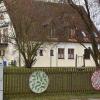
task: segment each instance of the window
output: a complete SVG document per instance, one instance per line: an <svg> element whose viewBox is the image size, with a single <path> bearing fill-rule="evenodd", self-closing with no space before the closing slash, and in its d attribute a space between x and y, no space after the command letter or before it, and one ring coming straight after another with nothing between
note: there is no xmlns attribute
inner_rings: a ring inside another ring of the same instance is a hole
<svg viewBox="0 0 100 100"><path fill-rule="evenodd" d="M5 54L5 50L2 50L3 57Z"/></svg>
<svg viewBox="0 0 100 100"><path fill-rule="evenodd" d="M40 52L40 56L43 56L43 50L40 50L39 54Z"/></svg>
<svg viewBox="0 0 100 100"><path fill-rule="evenodd" d="M90 59L90 54L89 49L84 49L84 59Z"/></svg>
<svg viewBox="0 0 100 100"><path fill-rule="evenodd" d="M58 48L58 59L64 59L64 49L62 48Z"/></svg>
<svg viewBox="0 0 100 100"><path fill-rule="evenodd" d="M50 50L50 56L54 56L54 51L52 50Z"/></svg>
<svg viewBox="0 0 100 100"><path fill-rule="evenodd" d="M4 15L2 13L0 16L0 20L4 20Z"/></svg>
<svg viewBox="0 0 100 100"><path fill-rule="evenodd" d="M8 34L8 28L4 28L3 30L3 34Z"/></svg>
<svg viewBox="0 0 100 100"><path fill-rule="evenodd" d="M85 38L86 36L85 32L83 32L82 30L82 34Z"/></svg>
<svg viewBox="0 0 100 100"><path fill-rule="evenodd" d="M0 50L0 56L4 56L5 54L5 50Z"/></svg>
<svg viewBox="0 0 100 100"><path fill-rule="evenodd" d="M55 37L56 33L55 35L56 30L55 27L55 23L53 23L49 26L51 27L48 27L48 37L51 38L57 38ZM48 23L47 24L48 26Z"/></svg>
<svg viewBox="0 0 100 100"><path fill-rule="evenodd" d="M74 59L74 49L68 49L68 59Z"/></svg>
<svg viewBox="0 0 100 100"><path fill-rule="evenodd" d="M8 42L8 28L4 28L3 31L3 42Z"/></svg>
<svg viewBox="0 0 100 100"><path fill-rule="evenodd" d="M1 55L1 49L0 51L0 57Z"/></svg>
<svg viewBox="0 0 100 100"><path fill-rule="evenodd" d="M11 60L11 64L12 66L16 66L16 60Z"/></svg>
<svg viewBox="0 0 100 100"><path fill-rule="evenodd" d="M75 29L71 29L70 39L71 38L72 40L75 36Z"/></svg>
<svg viewBox="0 0 100 100"><path fill-rule="evenodd" d="M93 32L94 36L97 37L98 37L98 36L96 32Z"/></svg>
<svg viewBox="0 0 100 100"><path fill-rule="evenodd" d="M0 32L0 44L2 39L1 29Z"/></svg>

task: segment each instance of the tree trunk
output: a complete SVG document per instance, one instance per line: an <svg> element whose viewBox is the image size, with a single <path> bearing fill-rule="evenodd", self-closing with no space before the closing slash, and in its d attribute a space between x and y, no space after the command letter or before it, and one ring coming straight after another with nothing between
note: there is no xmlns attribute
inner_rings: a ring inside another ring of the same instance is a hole
<svg viewBox="0 0 100 100"><path fill-rule="evenodd" d="M25 63L25 67L27 68L31 68L33 64L34 65L36 63L36 59L27 60L26 58Z"/></svg>
<svg viewBox="0 0 100 100"><path fill-rule="evenodd" d="M32 66L32 64L30 63L25 63L25 67L27 68L31 68Z"/></svg>
<svg viewBox="0 0 100 100"><path fill-rule="evenodd" d="M26 62L25 60L25 67L27 68L31 68L33 63L31 63L31 62L27 60Z"/></svg>

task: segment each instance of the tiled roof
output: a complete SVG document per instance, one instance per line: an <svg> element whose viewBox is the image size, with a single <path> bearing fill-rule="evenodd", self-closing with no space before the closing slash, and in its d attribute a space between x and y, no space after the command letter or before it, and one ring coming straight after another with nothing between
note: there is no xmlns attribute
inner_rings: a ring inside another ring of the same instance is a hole
<svg viewBox="0 0 100 100"><path fill-rule="evenodd" d="M45 2L38 2L31 0L15 0L17 1L9 0L3 0L6 1L6 5L15 29L16 33L18 33L18 23L22 22L21 21L20 18L27 19L25 18L32 19L31 21L35 22L39 24L38 29L37 29L35 34L34 29L34 28L30 30L31 31L27 34L34 34L36 35L32 35L34 39L35 36L35 38L43 35L42 33L45 32L48 36L50 41L56 41L63 42L67 41L74 42L78 42L79 38L82 42L90 42L89 38L90 34L87 30L87 28L84 22L80 16L80 14L73 8L68 4L55 3ZM83 13L83 14L88 22L88 20L87 15L83 7L79 6L79 7ZM38 30L42 27L44 27L44 31L43 31L40 35ZM99 40L99 34L96 33L98 37L95 38L98 40ZM96 29L94 25L94 32L98 31ZM23 21L25 21L24 19Z"/></svg>

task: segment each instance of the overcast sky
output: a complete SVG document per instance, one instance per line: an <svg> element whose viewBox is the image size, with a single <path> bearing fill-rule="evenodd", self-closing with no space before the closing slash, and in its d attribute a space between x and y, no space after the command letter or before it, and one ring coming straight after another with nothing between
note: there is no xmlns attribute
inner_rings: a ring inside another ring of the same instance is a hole
<svg viewBox="0 0 100 100"><path fill-rule="evenodd" d="M98 29L99 31L100 29L100 4L98 4L98 0L88 0L89 2L89 6L91 14L91 17L94 23ZM75 1L77 4L82 5L84 6L84 0L72 0Z"/></svg>

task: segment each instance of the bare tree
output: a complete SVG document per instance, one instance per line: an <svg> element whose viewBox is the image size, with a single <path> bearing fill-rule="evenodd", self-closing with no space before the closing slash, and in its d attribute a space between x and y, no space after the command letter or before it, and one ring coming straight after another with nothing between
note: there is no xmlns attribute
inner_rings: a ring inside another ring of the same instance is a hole
<svg viewBox="0 0 100 100"><path fill-rule="evenodd" d="M63 38L67 39L61 33L65 30L65 26L62 24L65 23L58 18L60 17L57 17L59 14L58 10L54 10L55 11L51 12L51 7L44 2L35 2L32 0L26 1L28 0L5 0L5 3L9 13L11 20L13 23L13 24L15 31L11 36L11 38L15 41L16 45L14 46L16 46L23 57L25 62L25 66L27 67L31 67L36 61L37 50L42 46L43 46L44 42L47 43L49 41L50 45L51 43L51 41L59 41ZM27 4L28 1L28 6ZM57 35L58 34L59 34L61 35ZM54 7L52 8L54 9ZM56 11L56 13L54 12ZM58 36L58 38L56 37Z"/></svg>
<svg viewBox="0 0 100 100"><path fill-rule="evenodd" d="M26 3L27 5L27 0L4 0L6 1L5 4L9 7L7 7L11 16L11 19L13 23L14 29L16 30L16 34L13 34L14 40L16 41L17 45L17 46L25 61L25 65L28 67L31 67L32 64L35 63L36 59L36 52L40 47L43 43L44 39L46 39L47 27L52 21L53 18L52 18L48 16L56 15L52 17L56 17L55 22L57 19L56 13L58 12L57 10L55 14L55 12L51 15L46 11L50 11L50 9L46 10L44 5L42 3L41 7L42 6L41 10L39 7L41 6L39 4L34 6L33 6L34 4L33 0L31 0L28 2L29 4L27 7ZM98 57L100 53L98 47L98 42L95 38L94 34L93 33L95 29L97 33L99 33L94 27L94 25L92 21L91 20L89 7L88 2L87 0L84 0L87 12L84 17L83 11L80 7L75 4L72 0L68 0L69 3L72 8L73 8L79 13L85 24L85 25L87 28L88 33L90 33L89 39L90 39L92 45L92 49L90 48L88 48L94 60L97 67L99 67L100 66L98 61ZM43 23L44 19L44 17L49 19L48 20L46 23ZM32 10L32 7L37 7L40 10ZM55 23L53 23L53 27L51 25L50 30L52 30L51 27L54 29ZM61 33L62 31L62 26L61 28L60 25L57 30L60 28ZM44 11L45 12L45 16L42 15L42 11L44 15ZM60 20L56 21L58 22L62 21ZM60 22L63 24L64 21ZM40 15L41 17L37 19ZM50 32L53 33L51 32L56 31L54 30ZM79 42L83 45L81 41ZM86 15L87 17L87 18L85 17ZM64 28L66 27L64 26L63 26ZM65 1L64 3L66 3ZM25 10L24 8L25 6ZM35 13L32 13L33 12ZM34 37L36 38L33 38Z"/></svg>
<svg viewBox="0 0 100 100"><path fill-rule="evenodd" d="M10 16L11 20L12 20L15 31L15 32L12 33L10 38L16 42L13 42L13 43L18 49L24 59L25 63L25 67L30 68L31 68L33 64L35 64L36 61L37 51L41 46L42 44L43 46L44 40L45 39L46 39L45 35L46 31L45 33L45 27L40 23L42 22L38 21L36 17L34 17L33 13L31 12L33 12L30 6L30 4L27 8L28 10L25 9L26 2L13 1L10 3L6 2L4 3L8 6L7 7L9 6L9 8L6 8L9 10L9 14L13 16ZM23 10L19 10L22 9L23 6ZM23 3L25 4L22 4ZM9 5L10 4L12 5ZM34 12L35 14L35 11Z"/></svg>
<svg viewBox="0 0 100 100"><path fill-rule="evenodd" d="M4 0L0 0L0 2L2 1Z"/></svg>
<svg viewBox="0 0 100 100"><path fill-rule="evenodd" d="M91 16L89 6L88 0L84 0L85 6L87 13L86 17L87 15L88 19L88 22L87 20L83 14L82 8L81 10L76 4L74 4L76 3L71 0L68 0L70 5L79 13L85 24L87 28L87 30L90 34L89 38L91 42L92 48L87 48L88 50L89 49L91 55L95 63L96 67L100 67L100 62L99 64L100 56L100 52L98 46L99 44L95 37L95 35L93 33L95 29L94 28L94 24L91 19ZM96 34L100 35L99 34L98 29L97 31L96 29ZM84 45L83 44L83 42L82 44L80 40L80 42L81 44L86 48Z"/></svg>

